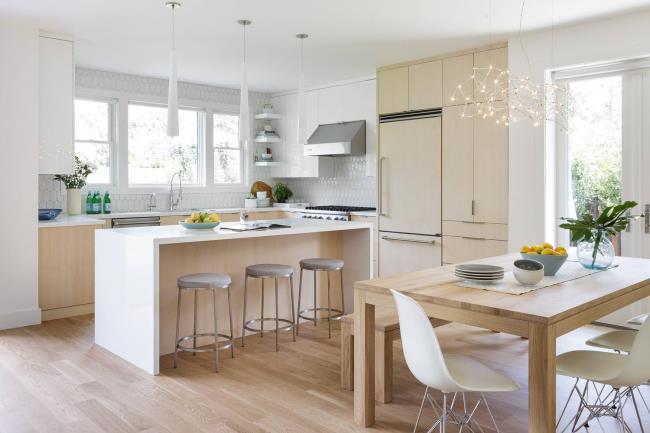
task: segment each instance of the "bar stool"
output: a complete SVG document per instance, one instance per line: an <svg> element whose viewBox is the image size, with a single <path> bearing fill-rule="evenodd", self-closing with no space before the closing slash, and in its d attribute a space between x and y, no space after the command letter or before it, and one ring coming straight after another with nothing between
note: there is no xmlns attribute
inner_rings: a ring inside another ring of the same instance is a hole
<svg viewBox="0 0 650 433"><path fill-rule="evenodd" d="M246 330L260 333L261 338L265 332L275 331L275 339L276 351L279 351L278 334L279 330L292 330L294 343L296 338L295 331L295 317L293 287L293 267L279 264L258 264L246 267L245 276L243 318L242 341L242 348L245 344L245 334ZM261 279L261 316L247 321L246 316L248 278L256 278ZM289 282L291 307L291 319L280 318L278 308L278 278L288 278ZM275 317L265 317L264 312L264 281L267 279L274 279L275 295ZM264 330L264 321L275 321L275 328ZM259 329L251 327L254 323L259 323ZM280 327L280 323L285 323L286 325Z"/></svg>
<svg viewBox="0 0 650 433"><path fill-rule="evenodd" d="M229 275L216 273L197 273L195 274L190 274L179 277L177 281L178 289L177 313L176 322L176 339L174 355L174 368L177 368L178 351L182 351L193 352L194 356L199 352L214 352L215 372L219 369L218 351L230 348L231 352L231 357L234 358L234 349L232 316L231 293L230 289L231 279ZM213 309L214 333L197 333L197 293L200 291L208 291L212 291L213 299ZM181 295L183 291L193 291L194 295L194 299L193 334L187 336L179 337L181 306ZM227 289L230 331L230 335L218 334L217 306L217 299L216 295L217 291L222 289ZM209 348L197 349L196 344L196 338L206 336L214 336L214 346ZM192 348L184 347L181 343L190 339L194 341ZM219 347L218 337L225 338L229 340L226 344Z"/></svg>
<svg viewBox="0 0 650 433"><path fill-rule="evenodd" d="M298 315L296 329L297 334L299 335L299 326L300 318L307 320L313 321L315 327L317 321L327 319L328 321L328 334L331 339L331 321L335 319L339 319L343 316L344 312L343 273L344 261L337 259L315 258L305 259L300 261L300 276L298 300ZM314 303L313 308L308 308L304 310L300 311L303 275L303 270L309 270L313 271L314 277ZM341 301L341 310L337 309L331 308L331 293L330 271L339 271L340 277ZM316 283L318 271L327 272L327 308L323 307L317 307L317 285ZM327 311L327 316L318 317L318 311ZM313 313L313 317L307 317L304 313Z"/></svg>

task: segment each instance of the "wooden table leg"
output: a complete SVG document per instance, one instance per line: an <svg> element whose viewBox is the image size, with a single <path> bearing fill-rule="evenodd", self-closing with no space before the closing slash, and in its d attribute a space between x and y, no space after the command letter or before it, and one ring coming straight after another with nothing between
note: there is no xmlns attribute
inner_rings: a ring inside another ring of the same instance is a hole
<svg viewBox="0 0 650 433"><path fill-rule="evenodd" d="M375 339L375 305L366 303L364 291L355 290L354 307L354 411L354 417L356 424L365 427L373 425L375 421L375 397L374 384L375 355L374 351Z"/></svg>
<svg viewBox="0 0 650 433"><path fill-rule="evenodd" d="M540 323L529 323L529 367L528 392L529 396L528 411L528 433L547 433L555 431L556 415L556 337L554 328Z"/></svg>

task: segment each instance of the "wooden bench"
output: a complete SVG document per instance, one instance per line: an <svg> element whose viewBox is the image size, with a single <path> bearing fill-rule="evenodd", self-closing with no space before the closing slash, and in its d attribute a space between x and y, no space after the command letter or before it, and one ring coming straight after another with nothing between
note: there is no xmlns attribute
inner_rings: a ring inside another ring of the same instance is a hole
<svg viewBox="0 0 650 433"><path fill-rule="evenodd" d="M393 353L393 341L400 339L399 322L396 311L376 312L375 323L375 400L382 403L389 403L392 399ZM340 367L341 381L341 388L345 390L354 390L354 317L352 313L341 318L341 363ZM432 326L436 327L449 323L443 320L431 318Z"/></svg>

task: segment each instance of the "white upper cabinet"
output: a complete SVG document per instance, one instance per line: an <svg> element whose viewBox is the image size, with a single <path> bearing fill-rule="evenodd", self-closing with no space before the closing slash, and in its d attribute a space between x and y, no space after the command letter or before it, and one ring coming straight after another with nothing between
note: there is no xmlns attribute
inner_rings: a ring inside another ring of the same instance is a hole
<svg viewBox="0 0 650 433"><path fill-rule="evenodd" d="M74 72L73 41L63 38L41 34L39 38L39 174L68 174L73 172L74 138Z"/></svg>

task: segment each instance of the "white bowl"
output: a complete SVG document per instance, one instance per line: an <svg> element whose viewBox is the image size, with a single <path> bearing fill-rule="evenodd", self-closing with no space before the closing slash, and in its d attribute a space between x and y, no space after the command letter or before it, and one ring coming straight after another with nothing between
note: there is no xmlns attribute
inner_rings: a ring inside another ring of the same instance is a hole
<svg viewBox="0 0 650 433"><path fill-rule="evenodd" d="M521 259L523 260L515 260L513 268L513 274L516 280L523 285L534 285L541 281L544 276L544 266L542 263L532 260Z"/></svg>

